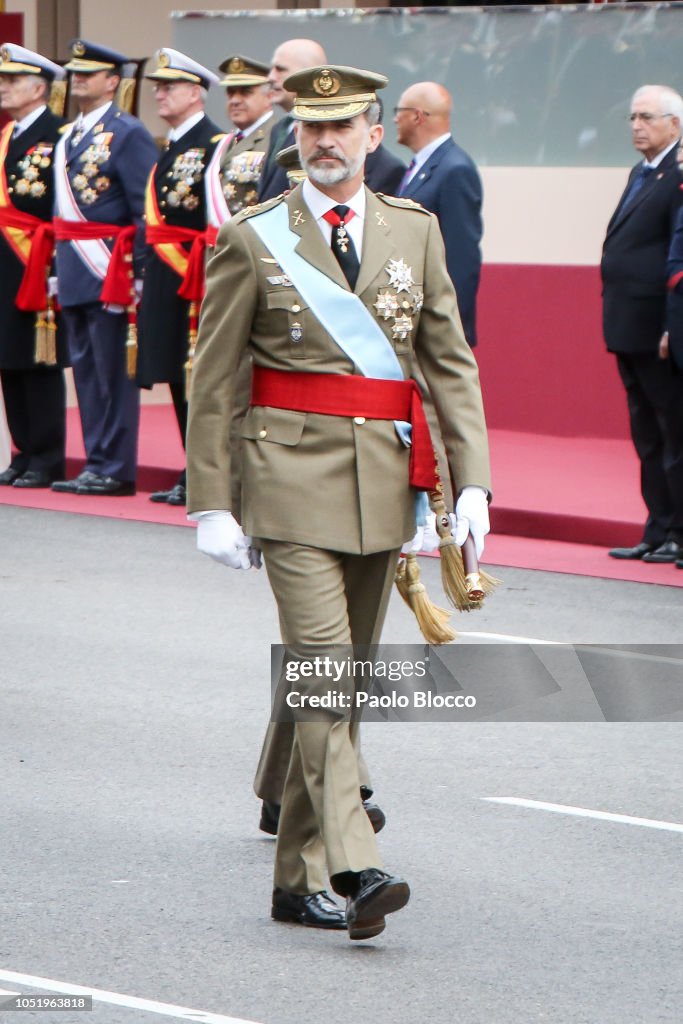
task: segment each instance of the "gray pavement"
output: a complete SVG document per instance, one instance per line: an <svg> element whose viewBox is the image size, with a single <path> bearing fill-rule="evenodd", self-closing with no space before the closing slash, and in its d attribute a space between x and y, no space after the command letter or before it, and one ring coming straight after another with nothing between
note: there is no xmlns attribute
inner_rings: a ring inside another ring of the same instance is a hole
<svg viewBox="0 0 683 1024"><path fill-rule="evenodd" d="M410 880L414 899L372 943L351 944L344 935L273 924L269 918L273 842L257 831L258 805L249 787L268 711L269 643L278 641L276 616L264 573L234 573L197 555L190 530L5 507L0 509L0 821L0 988L11 989L1 971L14 971L269 1024L528 1024L679 1024L683 991L681 834L487 803L482 797L515 796L681 823L681 724L417 723L368 724L363 743L388 824L380 839L387 866ZM681 639L681 590L504 568L505 586L480 613L459 619L459 628L583 643L670 643ZM147 1024L161 1015L97 1002L93 1013L0 1013L1 1021L35 1020L42 1024ZM395 596L383 639L398 643L421 641L412 616ZM436 563L423 562L423 573L437 596Z"/></svg>

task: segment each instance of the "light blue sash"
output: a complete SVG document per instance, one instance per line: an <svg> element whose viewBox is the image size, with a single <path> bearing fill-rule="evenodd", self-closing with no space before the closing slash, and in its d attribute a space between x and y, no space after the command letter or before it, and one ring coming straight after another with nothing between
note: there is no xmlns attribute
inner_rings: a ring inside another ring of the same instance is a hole
<svg viewBox="0 0 683 1024"><path fill-rule="evenodd" d="M357 295L343 288L297 253L296 248L300 239L289 227L289 213L286 203L282 202L268 211L249 219L249 224L276 259L305 302L328 333L364 376L379 379L403 380L404 376L398 358L381 328Z"/></svg>
<svg viewBox="0 0 683 1024"><path fill-rule="evenodd" d="M295 251L300 237L289 228L289 212L286 203L282 202L264 213L250 218L248 223L276 260L314 315L334 341L351 360L364 377L379 379L404 380L404 374L393 348L377 322L357 295L345 289L302 257ZM403 420L394 422L399 437L407 447L411 444L412 426ZM426 493L419 492L416 509L418 525L424 523L424 515L427 510Z"/></svg>

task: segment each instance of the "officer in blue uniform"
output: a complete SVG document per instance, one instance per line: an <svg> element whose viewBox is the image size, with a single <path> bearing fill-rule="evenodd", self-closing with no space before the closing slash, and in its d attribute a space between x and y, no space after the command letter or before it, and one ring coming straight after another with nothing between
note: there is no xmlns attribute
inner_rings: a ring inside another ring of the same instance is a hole
<svg viewBox="0 0 683 1024"><path fill-rule="evenodd" d="M127 373L126 348L128 321L126 303L133 307L133 280L125 303L103 302L103 288L108 286L115 240L123 228L135 226L133 271L136 282L141 278L144 246L143 220L145 184L158 153L151 135L137 118L123 111L114 101L128 57L97 44L75 39L71 45L71 58L64 66L71 76L71 94L79 108L79 116L63 135L55 154L58 297L66 324L87 459L83 472L75 479L53 483L53 489L78 494L123 496L135 493L139 407L138 390Z"/></svg>

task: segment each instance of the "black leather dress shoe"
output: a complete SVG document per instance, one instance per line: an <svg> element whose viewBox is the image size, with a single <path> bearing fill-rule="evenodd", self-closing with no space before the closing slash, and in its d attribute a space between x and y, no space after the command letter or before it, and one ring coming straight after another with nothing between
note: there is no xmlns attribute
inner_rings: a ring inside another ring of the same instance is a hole
<svg viewBox="0 0 683 1024"><path fill-rule="evenodd" d="M681 558L676 560L675 564L676 568L681 569L683 569L683 558Z"/></svg>
<svg viewBox="0 0 683 1024"><path fill-rule="evenodd" d="M299 924L309 927L325 929L341 930L346 927L345 912L335 903L327 893L323 891L310 895L301 895L288 892L276 886L273 891L271 915L273 920Z"/></svg>
<svg viewBox="0 0 683 1024"><path fill-rule="evenodd" d="M618 559L627 559L632 560L643 559L644 556L655 550L655 546L644 542L641 542L633 547L620 547L612 549L608 552L610 557Z"/></svg>
<svg viewBox="0 0 683 1024"><path fill-rule="evenodd" d="M355 891L347 896L346 920L350 939L355 940L371 938L381 933L385 927L385 915L399 910L406 905L410 897L409 885L403 880L378 869L370 868L356 875Z"/></svg>
<svg viewBox="0 0 683 1024"><path fill-rule="evenodd" d="M52 479L49 474L43 471L28 470L14 480L13 487L18 488L47 488L51 487Z"/></svg>
<svg viewBox="0 0 683 1024"><path fill-rule="evenodd" d="M181 506L185 506L187 502L186 499L186 489L184 485L177 483L174 487L166 491L156 491L149 495L149 500L156 503L166 503L170 505Z"/></svg>
<svg viewBox="0 0 683 1024"><path fill-rule="evenodd" d="M372 795L372 791L364 786L360 786L360 792L363 806L373 828L375 834L379 833L384 827L386 823L386 817L380 806L371 800Z"/></svg>
<svg viewBox="0 0 683 1024"><path fill-rule="evenodd" d="M278 829L280 810L279 804L264 800L262 803L260 820L259 825L260 830L270 835L276 836Z"/></svg>
<svg viewBox="0 0 683 1024"><path fill-rule="evenodd" d="M119 496L133 496L136 492L136 486L134 482L122 481L112 477L95 475L93 479L82 482L78 487L76 493L80 495Z"/></svg>
<svg viewBox="0 0 683 1024"><path fill-rule="evenodd" d="M643 561L649 563L673 563L683 558L683 545L672 539L667 541L649 553L643 556Z"/></svg>
<svg viewBox="0 0 683 1024"><path fill-rule="evenodd" d="M56 481L52 483L51 488L53 491L61 493L71 493L75 494L79 492L79 487L94 480L98 479L98 475L88 470L84 470L74 479L62 481Z"/></svg>
<svg viewBox="0 0 683 1024"><path fill-rule="evenodd" d="M10 466L0 474L0 486L12 486L14 481L22 474L11 466Z"/></svg>
<svg viewBox="0 0 683 1024"><path fill-rule="evenodd" d="M262 804L259 829L267 834L277 836L280 813L280 804L263 800ZM386 816L378 804L372 802L368 797L363 799L364 787L361 787L361 796L363 800L363 805L375 833L381 832L386 823Z"/></svg>

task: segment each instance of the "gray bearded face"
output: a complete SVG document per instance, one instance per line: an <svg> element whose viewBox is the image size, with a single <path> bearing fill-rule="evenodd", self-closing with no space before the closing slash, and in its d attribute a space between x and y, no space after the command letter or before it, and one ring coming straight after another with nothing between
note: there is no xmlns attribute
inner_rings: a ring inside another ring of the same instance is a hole
<svg viewBox="0 0 683 1024"><path fill-rule="evenodd" d="M366 157L365 148L352 159L345 156L336 149L317 149L307 159L301 158L302 165L311 181L321 185L333 185L341 183L354 177L362 167ZM317 161L321 158L329 158L334 157L337 162L333 165L320 165Z"/></svg>

